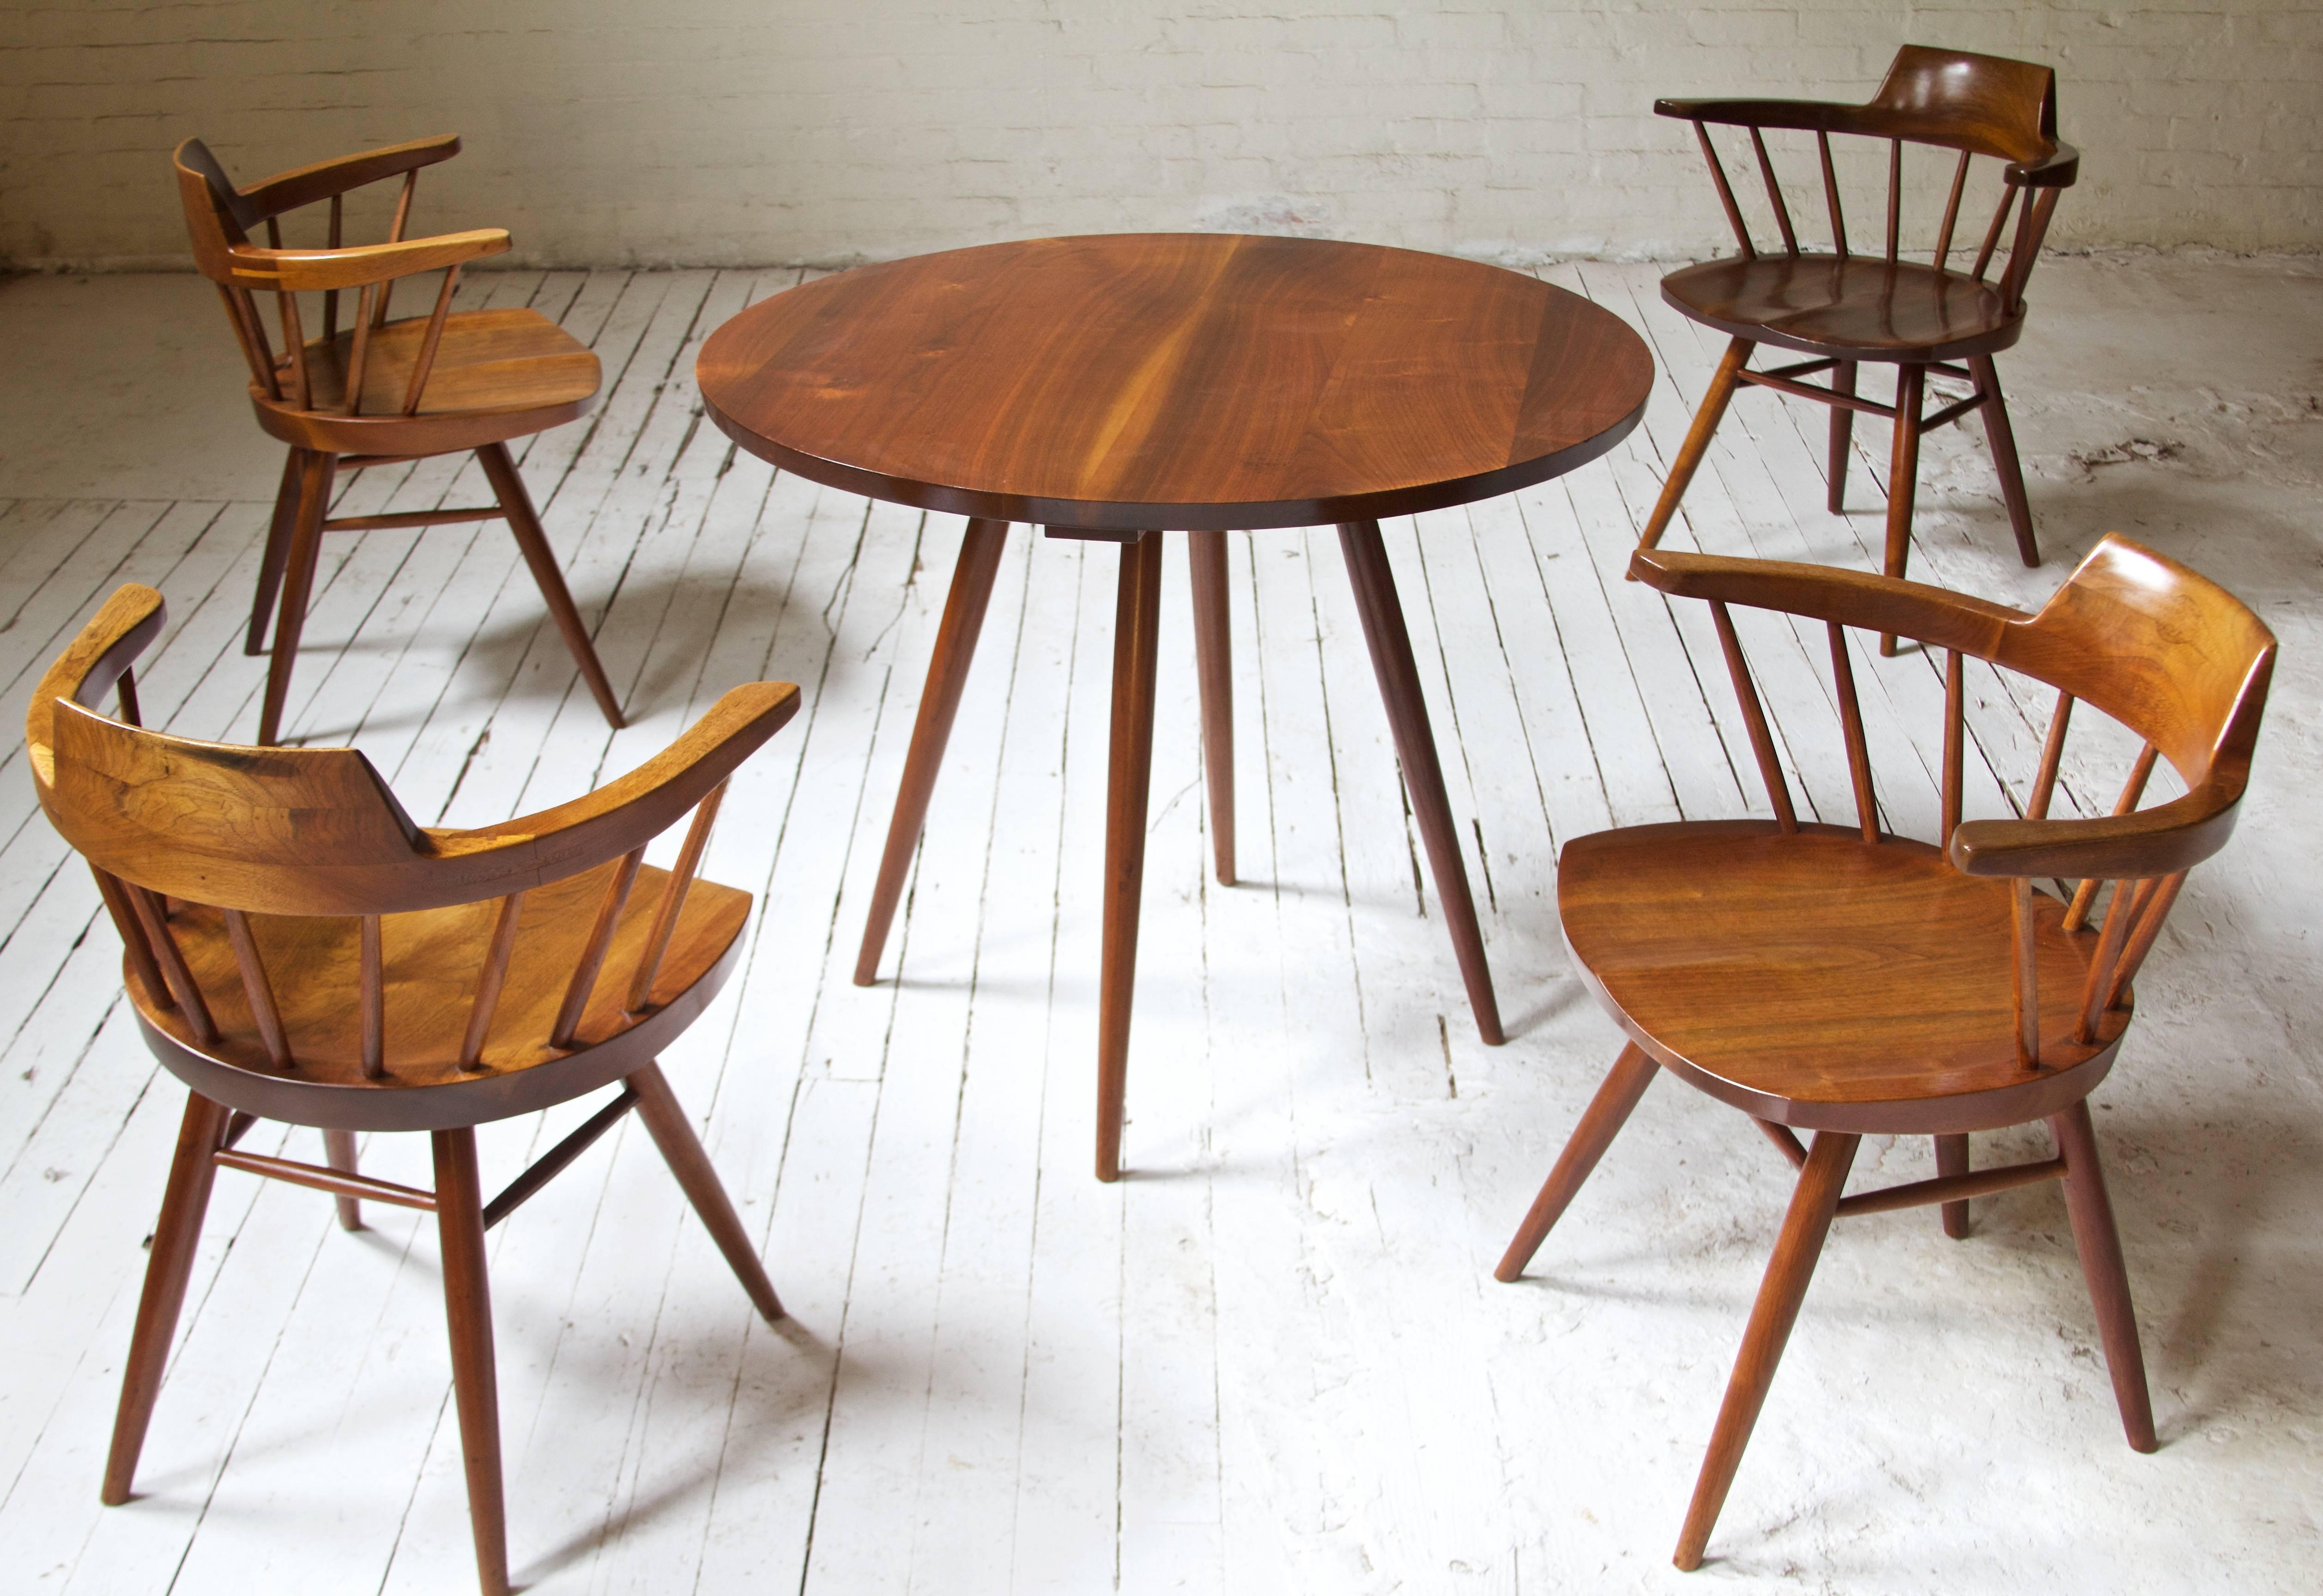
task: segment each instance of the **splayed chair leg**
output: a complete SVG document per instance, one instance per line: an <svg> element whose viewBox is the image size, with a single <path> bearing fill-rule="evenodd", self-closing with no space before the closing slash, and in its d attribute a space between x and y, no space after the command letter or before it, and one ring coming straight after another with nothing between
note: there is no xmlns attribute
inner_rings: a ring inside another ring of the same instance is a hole
<svg viewBox="0 0 2323 1596"><path fill-rule="evenodd" d="M1582 1117L1494 1271L1496 1280L1510 1283L1518 1279L1624 1124L1659 1067L1633 1042L1625 1047Z"/></svg>
<svg viewBox="0 0 2323 1596"><path fill-rule="evenodd" d="M1676 1567L1689 1571L1698 1567L1768 1393L1833 1217L1859 1141L1856 1134L1824 1131L1816 1133L1751 1314L1674 1558Z"/></svg>
<svg viewBox="0 0 2323 1596"><path fill-rule="evenodd" d="M2149 1454L2158 1445L2138 1333L2116 1223L2102 1173L2088 1105L2085 1099L2050 1119L2050 1127L2067 1166L2065 1195L2074 1238L2090 1294L2126 1435L2134 1450Z"/></svg>
<svg viewBox="0 0 2323 1596"><path fill-rule="evenodd" d="M225 1107L196 1094L189 1094L151 1251L136 1317L100 1498L108 1506L128 1501L135 1469L149 1426L188 1280L216 1169L212 1156L223 1142L229 1114Z"/></svg>

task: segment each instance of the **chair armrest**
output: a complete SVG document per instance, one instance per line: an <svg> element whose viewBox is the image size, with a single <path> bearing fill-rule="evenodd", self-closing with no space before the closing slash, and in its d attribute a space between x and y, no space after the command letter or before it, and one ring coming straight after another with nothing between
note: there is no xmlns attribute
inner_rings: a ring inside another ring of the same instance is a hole
<svg viewBox="0 0 2323 1596"><path fill-rule="evenodd" d="M1640 549L1632 554L1629 574L1666 594L1785 612L1904 637L1991 658L2006 626L2030 619L2025 612L1934 586L1885 576L1804 564L1709 555L1666 549Z"/></svg>
<svg viewBox="0 0 2323 1596"><path fill-rule="evenodd" d="M242 197L256 206L262 216L276 216L389 177L396 176L449 159L460 151L461 141L457 134L436 135L320 162L279 173L237 190Z"/></svg>
<svg viewBox="0 0 2323 1596"><path fill-rule="evenodd" d="M1961 873L1977 876L2128 879L2168 876L2193 867L2221 848L2234 830L2243 783L2239 781L2214 778L2172 803L2125 815L2062 820L1964 821L1954 828L1947 856Z"/></svg>
<svg viewBox="0 0 2323 1596"><path fill-rule="evenodd" d="M162 594L143 584L124 584L114 592L59 658L48 669L32 694L26 717L26 748L43 787L53 780L51 759L55 703L61 698L94 710L97 700L128 671L133 661L158 637L167 619Z"/></svg>
<svg viewBox="0 0 2323 1596"><path fill-rule="evenodd" d="M229 251L230 266L237 284L254 289L297 292L329 290L364 287L505 252L512 243L505 229L481 229L396 243L329 249L275 250L244 244Z"/></svg>
<svg viewBox="0 0 2323 1596"><path fill-rule="evenodd" d="M800 690L793 683L759 682L733 687L672 745L635 770L578 799L497 825L461 831L430 830L426 835L437 859L483 867L482 873L495 877L523 874L530 880L505 880L492 889L501 893L565 878L641 847L690 811L798 711Z"/></svg>
<svg viewBox="0 0 2323 1596"><path fill-rule="evenodd" d="M2007 181L2022 186L2063 188L2071 186L2077 180L2080 154L2077 149L2061 142L2050 155L2038 161L2008 164L2004 171Z"/></svg>
<svg viewBox="0 0 2323 1596"><path fill-rule="evenodd" d="M1656 99L1653 108L1656 115L1685 120L1736 125L1846 132L1862 118L1863 107L1841 103L1785 99L1738 99L1734 98L1673 99Z"/></svg>

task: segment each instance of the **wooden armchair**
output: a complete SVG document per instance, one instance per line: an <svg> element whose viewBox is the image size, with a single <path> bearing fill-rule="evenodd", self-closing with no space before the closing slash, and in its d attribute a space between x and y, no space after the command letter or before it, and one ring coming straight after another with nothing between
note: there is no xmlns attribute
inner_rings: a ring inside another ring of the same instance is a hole
<svg viewBox="0 0 2323 1596"><path fill-rule="evenodd" d="M755 1305L770 1320L783 1312L748 1236L655 1060L717 995L738 960L751 894L695 876L729 774L795 713L797 688L767 682L733 688L668 750L591 795L502 825L457 832L416 827L363 755L351 748L258 748L196 742L139 727L131 663L162 627L161 596L148 587L122 587L42 679L27 715L28 756L42 808L90 867L124 946L125 983L143 1036L159 1060L191 1088L148 1265L102 1492L107 1504L127 1500L217 1168L234 1169L335 1193L342 1225L355 1229L363 1199L434 1212L441 1240L454 1383L482 1586L494 1596L508 1590L499 1436L483 1234L634 1108ZM611 1085L620 1089L592 1117L487 1202L481 1192L473 1126L557 1104ZM436 1175L432 1193L362 1175L355 1163L357 1132L427 1131ZM260 1117L321 1129L326 1155L322 1167L240 1150L244 1133ZM646 845L691 810L693 818L671 871L644 865ZM118 688L120 720L90 710L107 688Z"/></svg>
<svg viewBox="0 0 2323 1596"><path fill-rule="evenodd" d="M1660 1069L1743 1110L1802 1173L1748 1327L1676 1550L1680 1568L1699 1564L1833 1217L1937 1203L1951 1236L1966 1235L1970 1199L2016 1186L2061 1179L2127 1438L2141 1452L2156 1445L2135 1322L2086 1099L2111 1067L2133 1018L2133 986L2190 869L2226 843L2244 790L2274 661L2276 641L2249 609L2200 576L2116 537L2108 537L2037 615L1894 579L1806 565L1639 551L1630 573L1672 596L1708 601L1775 818L1644 825L1575 839L1558 860L1559 917L1578 968L1629 1039L1495 1271L1503 1281L1519 1276ZM1948 651L1938 839L1933 846L1884 830L1845 634L1847 627L1910 637ZM1728 610L1737 604L1824 622L1855 811L1852 826L1801 820ZM2016 819L1962 821L1965 661L1974 657L2057 690L2044 749ZM2109 716L2145 740L2111 815L2061 819L2050 813L2076 703ZM1841 1193L1861 1135L1932 1133L1937 1178L1849 1197ZM1969 1133L2046 1120L2056 1155L2025 1164L1970 1169ZM2175 801L2138 808L2158 758L2169 761L2187 788ZM2059 879L2079 883L2061 900L2043 889Z"/></svg>
<svg viewBox="0 0 2323 1596"><path fill-rule="evenodd" d="M252 399L261 427L289 447L253 602L245 653L263 651L270 612L276 614L272 655L257 742L276 743L324 532L506 519L585 683L610 725L620 728L622 714L507 446L509 442L581 417L593 406L601 381L596 355L532 309L450 310L461 266L510 248L505 230L482 229L416 239L405 238L418 170L458 153L460 140L446 134L296 169L238 189L199 139L181 143L173 159L197 267L216 284L250 372ZM327 513L337 472L472 450L496 495L494 506L331 518ZM343 246L343 197L349 191L399 174L403 182L386 243ZM288 212L328 200L327 248L283 249L279 218ZM398 280L437 271L444 274L428 315L389 320L390 298ZM321 293L321 335L308 337L298 295ZM254 296L273 294L283 349L274 350ZM353 289L357 299L349 326L340 327L340 295ZM267 245L252 244L250 234L263 223Z"/></svg>
<svg viewBox="0 0 2323 1596"><path fill-rule="evenodd" d="M1676 310L1731 337L1642 536L1640 547L1657 546L1739 385L1753 384L1831 406L1828 509L1841 511L1853 414L1868 413L1895 422L1885 551L1886 574L1905 574L1921 436L1980 409L2022 560L2032 567L2040 558L2012 432L1992 356L2015 344L2024 327L2025 289L2061 192L2078 177L2078 151L2057 140L2055 74L2047 67L1960 51L1904 46L1875 96L1862 105L1784 100L1657 100L1655 112L1693 124L1740 252L1685 269L1662 280L1662 297ZM1887 147L1884 250L1868 256L1850 251L1832 135L1883 141ZM1831 241L1826 251L1804 250L1764 135L1771 128L1813 133ZM1905 143L1958 151L1929 264L1902 258ZM1781 249L1760 252L1708 131L1711 124L1747 129ZM1999 198L1965 274L1951 263L1973 159L2001 161ZM1858 367L1866 362L1895 364L1898 389L1892 407L1857 395ZM1932 375L1969 384L1968 396L1925 413L1925 382ZM1761 343L1811 357L1771 371L1750 371L1747 362ZM2016 220L1998 280L1987 281L2013 211ZM1827 371L1827 387L1802 380Z"/></svg>

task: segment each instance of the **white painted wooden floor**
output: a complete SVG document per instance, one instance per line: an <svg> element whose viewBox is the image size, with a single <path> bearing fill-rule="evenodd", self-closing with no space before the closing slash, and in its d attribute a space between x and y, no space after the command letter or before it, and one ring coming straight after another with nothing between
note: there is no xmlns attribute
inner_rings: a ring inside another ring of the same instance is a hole
<svg viewBox="0 0 2323 1596"><path fill-rule="evenodd" d="M709 871L762 894L744 975L667 1060L794 1316L758 1324L638 1130L627 1127L493 1235L494 1302L516 1577L537 1591L1287 1591L2312 1590L2323 1558L2323 1051L2315 1040L2323 477L2323 269L2312 261L2142 257L2047 263L2025 345L2005 362L2049 564L2017 568L1980 436L1945 433L1928 450L1914 573L2030 604L2113 526L2226 580L2282 635L2283 665L2241 834L2191 885L2141 989L2141 1024L2098 1103L2165 1445L2148 1458L2124 1446L2055 1187L1979 1202L1975 1236L1949 1243L1930 1212L1859 1219L1837 1229L1702 1574L1666 1562L1790 1180L1734 1114L1665 1080L1520 1286L1488 1270L1617 1045L1559 949L1551 887L1557 845L1605 824L1740 812L1760 803L1704 617L1618 577L1718 346L1660 306L1648 266L1556 269L1647 333L1662 370L1648 425L1617 454L1556 483L1389 530L1512 1041L1480 1046L1422 873L1334 541L1327 532L1238 538L1234 601L1243 886L1207 882L1187 606L1173 550L1125 1182L1090 1179L1096 945L1114 551L1019 537L1010 550L884 984L846 979L960 525L779 477L700 420L690 372L702 337L796 273L480 274L471 299L541 307L599 349L611 390L596 416L534 442L523 465L635 725L606 733L498 527L372 533L332 545L292 700L295 735L363 747L423 822L473 824L564 799L643 759L732 683L795 679L808 708L736 781ZM132 1505L100 1509L96 1479L180 1092L139 1044L91 883L38 815L12 738L0 804L0 1587L44 1591L460 1591L473 1579L429 1225L396 1210L344 1236L319 1196L224 1173ZM117 582L161 586L172 628L140 681L149 719L200 738L247 737L264 671L237 648L278 463L250 422L211 289L190 277L0 283L0 703L12 717L44 662ZM1823 513L1820 409L1742 397L1672 539L1716 550L1875 566L1887 429L1864 423L1849 517ZM1930 825L1938 688L1927 660L1859 661L1892 816ZM1848 809L1818 639L1758 627L1762 674L1787 753L1817 808ZM482 492L475 472L437 463L356 478L350 508L413 509ZM1977 754L2021 782L2038 747L2025 705L1978 677ZM587 1110L491 1130L488 1180ZM1867 1142L1858 1182L1929 1172L1924 1142ZM374 1137L367 1167L424 1184L425 1142ZM2102 804L2118 776L2095 744L2067 772L2075 802Z"/></svg>

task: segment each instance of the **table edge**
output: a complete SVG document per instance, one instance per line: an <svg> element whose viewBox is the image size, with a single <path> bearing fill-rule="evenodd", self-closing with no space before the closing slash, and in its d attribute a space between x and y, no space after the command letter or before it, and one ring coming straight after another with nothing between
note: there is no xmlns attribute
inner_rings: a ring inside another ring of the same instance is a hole
<svg viewBox="0 0 2323 1596"><path fill-rule="evenodd" d="M826 486L921 509L1004 521L1124 532L1152 530L1244 530L1326 526L1418 514L1500 496L1564 475L1610 453L1637 428L1645 412L1650 388L1631 410L1606 428L1561 450L1467 476L1357 494L1281 500L1173 503L1070 500L992 492L899 478L789 448L751 431L724 413L705 391L702 394L705 413L736 445L777 467Z"/></svg>

